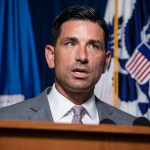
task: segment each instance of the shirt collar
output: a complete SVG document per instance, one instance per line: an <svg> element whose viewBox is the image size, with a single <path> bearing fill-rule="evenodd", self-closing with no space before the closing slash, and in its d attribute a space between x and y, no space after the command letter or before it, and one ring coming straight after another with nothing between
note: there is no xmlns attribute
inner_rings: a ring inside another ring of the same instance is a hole
<svg viewBox="0 0 150 150"><path fill-rule="evenodd" d="M59 120L69 112L67 111L71 111L70 110L75 104L73 103L62 95L62 94L59 93L55 87L55 83L52 87L51 92L47 95L49 104L50 106L51 111L54 121L58 121ZM95 103L95 98L94 93L91 98L89 100L82 104L83 108L84 106L88 113L88 115L92 118L90 119L94 120L96 116L96 114L97 109Z"/></svg>
<svg viewBox="0 0 150 150"><path fill-rule="evenodd" d="M97 110L95 102L95 98L94 93L91 98L89 100L82 104L83 107L87 110L88 114L91 118L93 121L96 117Z"/></svg>
<svg viewBox="0 0 150 150"><path fill-rule="evenodd" d="M51 92L46 96L48 96L48 100L50 107L51 111L54 121L57 121L61 119L74 105L74 104L58 92L56 88L55 87L55 83L52 87Z"/></svg>

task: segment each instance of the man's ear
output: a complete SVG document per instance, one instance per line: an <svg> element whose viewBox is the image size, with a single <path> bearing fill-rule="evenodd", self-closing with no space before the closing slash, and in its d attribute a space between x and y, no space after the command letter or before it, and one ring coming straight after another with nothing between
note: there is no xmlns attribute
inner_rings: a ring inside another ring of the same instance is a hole
<svg viewBox="0 0 150 150"><path fill-rule="evenodd" d="M106 51L105 58L104 66L103 71L104 74L109 64L111 57L111 52L110 51Z"/></svg>
<svg viewBox="0 0 150 150"><path fill-rule="evenodd" d="M50 45L46 45L45 50L45 55L47 63L49 67L50 68L54 68L55 64L54 63L54 47Z"/></svg>

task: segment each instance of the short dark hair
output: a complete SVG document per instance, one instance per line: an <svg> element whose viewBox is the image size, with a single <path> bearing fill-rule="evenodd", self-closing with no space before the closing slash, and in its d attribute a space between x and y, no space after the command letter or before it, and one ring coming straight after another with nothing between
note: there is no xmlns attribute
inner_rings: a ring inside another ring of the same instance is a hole
<svg viewBox="0 0 150 150"><path fill-rule="evenodd" d="M70 20L82 20L89 21L94 23L98 23L99 26L103 29L104 33L105 45L105 49L107 50L108 41L109 37L109 32L108 25L104 19L102 19L97 11L91 7L85 6L75 5L77 6L70 7L61 12L55 19L53 23L52 32L52 42L54 46L56 45L58 37L59 37L61 30L61 25L65 22L69 21Z"/></svg>

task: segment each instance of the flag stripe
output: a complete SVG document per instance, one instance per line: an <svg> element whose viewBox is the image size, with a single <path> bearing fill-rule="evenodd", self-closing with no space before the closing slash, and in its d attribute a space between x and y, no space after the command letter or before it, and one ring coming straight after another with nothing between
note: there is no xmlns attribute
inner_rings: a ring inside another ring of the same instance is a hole
<svg viewBox="0 0 150 150"><path fill-rule="evenodd" d="M143 61L145 60L143 56L142 55L136 66L134 70L133 69L133 74L135 74L138 70L139 72L139 69Z"/></svg>
<svg viewBox="0 0 150 150"><path fill-rule="evenodd" d="M137 61L136 62L136 63L132 68L131 72L133 75L136 70L137 67L138 69L138 65L139 66L141 61L143 57L142 54L141 54Z"/></svg>
<svg viewBox="0 0 150 150"><path fill-rule="evenodd" d="M141 79L141 83L142 82L150 75L150 71L146 72L148 73L142 78L144 79ZM150 66L149 65L149 67L150 67Z"/></svg>
<svg viewBox="0 0 150 150"><path fill-rule="evenodd" d="M131 65L134 66L132 65L137 59L138 56L136 56L140 53L137 52L137 54L136 52L134 56L133 54L133 60L131 57L132 60L127 63L127 68L129 68L130 70L131 66Z"/></svg>
<svg viewBox="0 0 150 150"><path fill-rule="evenodd" d="M137 80L141 80L142 77L144 73L150 66L146 64L143 68L140 74L139 75L138 77L137 75Z"/></svg>
<svg viewBox="0 0 150 150"><path fill-rule="evenodd" d="M138 68L136 73L135 76L137 76L145 65L147 64L148 60L144 59L144 60Z"/></svg>
<svg viewBox="0 0 150 150"><path fill-rule="evenodd" d="M141 57L141 53L137 52L138 56L137 54L136 57L130 59L132 59L131 63L132 63L130 68L128 69L131 70L132 70L137 63L139 58Z"/></svg>

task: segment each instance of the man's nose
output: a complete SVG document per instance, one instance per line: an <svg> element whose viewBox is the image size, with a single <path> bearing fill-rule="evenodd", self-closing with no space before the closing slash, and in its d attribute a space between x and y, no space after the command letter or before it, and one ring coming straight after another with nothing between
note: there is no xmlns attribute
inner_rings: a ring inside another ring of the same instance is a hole
<svg viewBox="0 0 150 150"><path fill-rule="evenodd" d="M78 47L78 48L76 52L76 58L75 56L76 61L79 61L83 63L87 63L88 61L88 55L87 50L85 46L82 46Z"/></svg>

